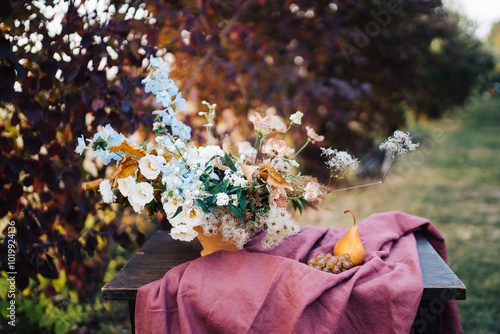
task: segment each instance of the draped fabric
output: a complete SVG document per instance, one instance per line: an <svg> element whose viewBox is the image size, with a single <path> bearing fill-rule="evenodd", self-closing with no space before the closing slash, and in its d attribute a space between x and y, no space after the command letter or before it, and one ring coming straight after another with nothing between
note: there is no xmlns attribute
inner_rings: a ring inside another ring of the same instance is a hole
<svg viewBox="0 0 500 334"><path fill-rule="evenodd" d="M141 287L137 295L135 315L136 333L378 333L410 333L423 291L423 285L415 239L412 231L421 230L432 245L446 262L447 256L444 239L434 225L425 219L399 212L388 212L373 215L358 224L361 241L365 249L366 255L364 263L337 275L320 271L305 264L308 258L319 252L332 252L333 246L346 233L345 229L304 226L299 234L287 239L279 246L270 250L261 247L261 237L254 238L243 250L232 252L220 251L180 265L169 271L162 279ZM441 315L443 333L462 333L456 302L448 302Z"/></svg>

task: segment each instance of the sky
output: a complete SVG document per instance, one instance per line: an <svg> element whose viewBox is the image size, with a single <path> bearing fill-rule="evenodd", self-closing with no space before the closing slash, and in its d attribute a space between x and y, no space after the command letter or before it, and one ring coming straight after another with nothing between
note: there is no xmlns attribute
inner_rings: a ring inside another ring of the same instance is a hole
<svg viewBox="0 0 500 334"><path fill-rule="evenodd" d="M475 34L481 39L486 39L494 23L500 21L500 0L443 0L444 4L456 9L461 13L477 23L478 27Z"/></svg>

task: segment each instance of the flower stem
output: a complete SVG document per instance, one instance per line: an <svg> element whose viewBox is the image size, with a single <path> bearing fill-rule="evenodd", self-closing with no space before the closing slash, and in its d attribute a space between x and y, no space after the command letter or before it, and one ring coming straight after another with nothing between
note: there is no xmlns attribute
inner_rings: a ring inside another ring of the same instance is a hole
<svg viewBox="0 0 500 334"><path fill-rule="evenodd" d="M292 158L292 160L303 150L307 147L310 142L312 141L311 138L308 138L306 142L295 154Z"/></svg>
<svg viewBox="0 0 500 334"><path fill-rule="evenodd" d="M288 127L286 131L284 133L282 137L282 140L284 140L285 136L288 132L290 129L294 124L295 123L291 122Z"/></svg>
<svg viewBox="0 0 500 334"><path fill-rule="evenodd" d="M256 154L254 162L256 165L258 157L259 156L261 147L262 141L265 136L258 135L256 143L256 147L253 148L256 150Z"/></svg>
<svg viewBox="0 0 500 334"><path fill-rule="evenodd" d="M389 166L385 172L381 180L376 182L369 183L355 186L344 188L332 190L330 186L327 193L342 191L360 188L381 184L385 183L386 178L393 166L395 161L391 157L389 161Z"/></svg>

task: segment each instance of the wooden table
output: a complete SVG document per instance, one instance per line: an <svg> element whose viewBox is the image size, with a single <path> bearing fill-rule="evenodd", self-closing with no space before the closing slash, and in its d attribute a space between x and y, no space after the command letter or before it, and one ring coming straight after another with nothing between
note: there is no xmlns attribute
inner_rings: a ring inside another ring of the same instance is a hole
<svg viewBox="0 0 500 334"><path fill-rule="evenodd" d="M173 240L170 236L168 231L156 231L144 245L112 279L101 288L102 294L104 300L128 300L132 334L135 327L134 318L136 294L140 287L151 282L162 278L167 271L182 263L198 258L202 248L198 241L188 242ZM416 333L439 333L440 323L440 315L444 308L445 303L451 300L466 300L466 287L442 259L421 233L415 232L423 280L424 290L414 326Z"/></svg>

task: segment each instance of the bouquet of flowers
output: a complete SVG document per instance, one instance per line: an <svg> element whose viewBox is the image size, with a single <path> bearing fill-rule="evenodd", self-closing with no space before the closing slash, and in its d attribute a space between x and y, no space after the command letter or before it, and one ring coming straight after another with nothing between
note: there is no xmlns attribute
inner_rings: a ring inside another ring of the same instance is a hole
<svg viewBox="0 0 500 334"><path fill-rule="evenodd" d="M172 238L189 241L199 235L195 228L206 235L221 233L223 240L230 242L240 248L259 232L265 230L266 234L262 242L263 247L273 247L286 237L297 234L301 230L287 209L289 203L302 212L305 207L315 207L333 187L330 181L342 178L350 167L356 167L359 161L346 152L325 148L321 149L330 173L329 185L320 184L315 177L296 172L299 165L295 158L309 143L321 143L324 138L306 125L308 139L297 152L289 147L284 139L291 127L300 125L303 114L299 111L290 116L288 125L277 115L262 117L259 113L248 117L255 130L255 144L251 145L248 141L235 143L228 137L224 138L221 145L210 145L200 146L191 140L191 128L179 119L178 114L185 111L186 101L171 78L169 66L157 58L150 57L150 74L143 81L145 91L153 93L164 109L153 111L157 116L153 125L155 143L148 150L145 143L139 145L117 132L109 125L103 126L103 133L96 133L92 139L78 138L77 153L82 154L86 150L93 151L92 157L100 157L105 165L116 160L116 169L110 179L102 179L87 183L86 188L100 192L104 203L122 202L130 204L137 213L156 214L160 212L166 216L173 227L171 233ZM409 150L414 150L418 145L411 142L408 133L397 132L379 147L387 151L391 162ZM209 139L216 115L216 105L202 101L208 110L198 115L207 119L205 126Z"/></svg>

